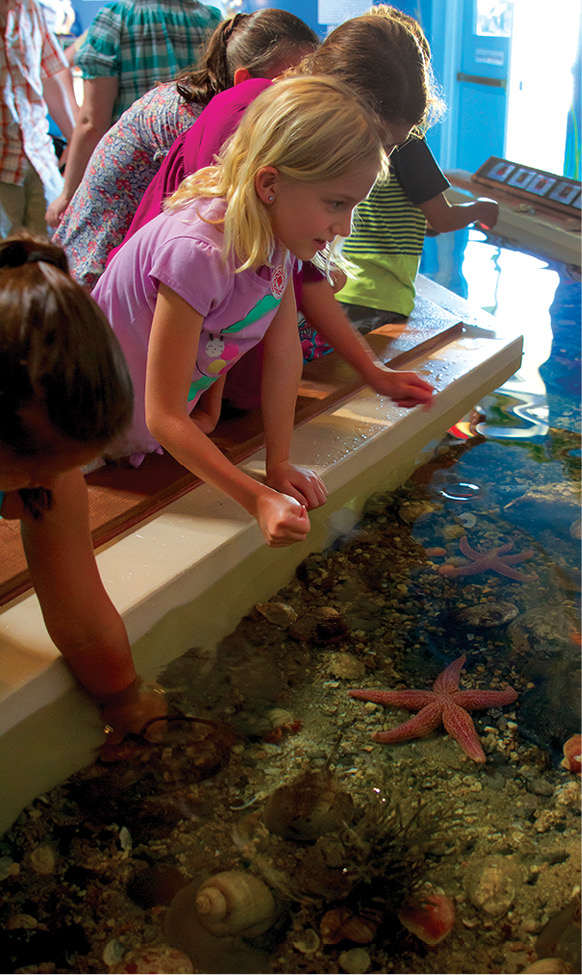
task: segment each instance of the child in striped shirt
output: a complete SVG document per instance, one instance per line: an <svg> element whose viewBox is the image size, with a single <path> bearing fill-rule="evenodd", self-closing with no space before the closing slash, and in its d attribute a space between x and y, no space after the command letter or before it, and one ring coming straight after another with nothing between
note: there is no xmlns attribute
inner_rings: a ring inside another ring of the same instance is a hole
<svg viewBox="0 0 582 975"><path fill-rule="evenodd" d="M404 145L394 151L390 158L390 177L377 182L368 198L359 205L355 214L352 232L341 250L353 267L352 273L337 297L344 304L351 320L363 332L384 322L405 320L414 308L415 284L428 220L433 231L444 232L459 229L477 220L489 228L497 221L498 204L484 197L467 203L450 204L443 193L450 184L437 164L424 139L411 137ZM379 310L381 314L376 316L369 309Z"/></svg>

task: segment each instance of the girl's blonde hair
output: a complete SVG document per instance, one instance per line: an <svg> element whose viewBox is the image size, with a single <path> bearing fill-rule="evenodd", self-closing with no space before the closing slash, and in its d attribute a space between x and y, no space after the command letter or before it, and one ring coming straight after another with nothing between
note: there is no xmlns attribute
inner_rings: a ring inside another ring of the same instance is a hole
<svg viewBox="0 0 582 975"><path fill-rule="evenodd" d="M237 130L223 148L215 166L207 167L185 178L165 205L172 210L198 198L223 197L227 204L224 220L225 256L233 255L240 271L268 263L275 243L268 210L255 190L255 178L261 167L272 166L286 179L309 183L335 179L362 163L377 160L379 172L386 172L387 160L382 144L382 126L377 116L341 82L326 76L299 76L280 81L260 94L247 109Z"/></svg>

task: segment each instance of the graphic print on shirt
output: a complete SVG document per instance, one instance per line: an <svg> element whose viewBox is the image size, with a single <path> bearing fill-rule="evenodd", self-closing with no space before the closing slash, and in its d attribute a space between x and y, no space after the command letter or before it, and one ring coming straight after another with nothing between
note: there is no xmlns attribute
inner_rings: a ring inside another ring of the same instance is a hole
<svg viewBox="0 0 582 975"><path fill-rule="evenodd" d="M271 271L271 293L262 297L243 318L222 329L219 333L208 333L208 340L200 342L196 365L200 377L191 383L188 395L189 403L203 391L209 388L216 379L227 370L252 346L242 338L241 344L229 340L228 335L240 333L269 313L274 313L280 303L288 282L288 274L284 265L279 265Z"/></svg>
<svg viewBox="0 0 582 975"><path fill-rule="evenodd" d="M229 363L234 361L239 357L240 351L240 347L234 343L226 343L220 334L216 335L211 334L205 348L206 355L210 361L207 366L207 370L208 374L217 376L227 368Z"/></svg>

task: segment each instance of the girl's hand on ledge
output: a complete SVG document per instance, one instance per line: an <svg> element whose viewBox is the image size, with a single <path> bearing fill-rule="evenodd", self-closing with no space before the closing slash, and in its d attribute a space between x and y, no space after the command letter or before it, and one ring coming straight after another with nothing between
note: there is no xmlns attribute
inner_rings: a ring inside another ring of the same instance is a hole
<svg viewBox="0 0 582 975"><path fill-rule="evenodd" d="M296 466L285 460L268 469L266 482L268 486L295 499L309 510L316 508L324 504L327 498L327 489L317 474L309 469Z"/></svg>

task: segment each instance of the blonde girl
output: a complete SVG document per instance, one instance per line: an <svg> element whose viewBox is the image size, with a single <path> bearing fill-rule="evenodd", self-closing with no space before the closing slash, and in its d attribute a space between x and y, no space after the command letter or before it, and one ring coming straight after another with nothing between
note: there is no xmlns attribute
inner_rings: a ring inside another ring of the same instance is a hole
<svg viewBox="0 0 582 975"><path fill-rule="evenodd" d="M168 209L138 231L114 257L93 293L111 322L123 348L133 378L136 402L130 433L107 452L112 456L139 455L163 447L187 468L228 494L256 518L268 545L283 545L304 539L309 529L307 510L323 504L327 493L317 474L291 465L289 455L301 359L292 278L294 256L304 261L326 256L336 237L348 234L353 207L367 195L385 161L381 129L375 114L338 81L318 76L284 80L255 99L217 163L186 178L170 201ZM205 434L216 424L226 372L264 336L264 362L261 391L266 450L266 483L261 483L231 464Z"/></svg>
<svg viewBox="0 0 582 975"><path fill-rule="evenodd" d="M337 27L320 46L304 57L292 73L303 76L325 75L344 83L380 118L383 128L384 147L388 152L407 140L412 132L421 132L440 106L433 85L429 51L419 26L393 7L382 7L382 16L366 15L349 20ZM433 391L430 384L412 372L390 370L376 359L370 347L353 328L330 283L308 264L295 276L297 305L309 325L305 332L318 334L315 347L333 347L375 391L404 407L430 403ZM211 164L228 136L236 129L243 112L259 93L272 85L271 81L255 77L216 95L206 107L197 121L173 145L141 200L125 240L160 212L163 201L172 194L185 176ZM241 367L233 369L227 380L225 396L238 407L249 408L257 405L256 391L260 383L261 365L260 348ZM311 358L313 343L306 335L306 358Z"/></svg>

